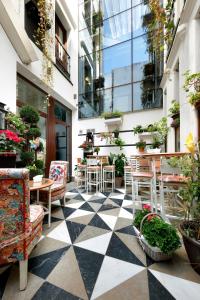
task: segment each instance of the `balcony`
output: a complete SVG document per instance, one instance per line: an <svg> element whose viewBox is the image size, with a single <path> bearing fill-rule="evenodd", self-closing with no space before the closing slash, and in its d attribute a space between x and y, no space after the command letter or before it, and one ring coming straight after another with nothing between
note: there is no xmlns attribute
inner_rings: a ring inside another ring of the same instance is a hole
<svg viewBox="0 0 200 300"><path fill-rule="evenodd" d="M55 36L55 51L56 65L61 72L69 79L70 79L70 57L62 43L59 40L57 36Z"/></svg>

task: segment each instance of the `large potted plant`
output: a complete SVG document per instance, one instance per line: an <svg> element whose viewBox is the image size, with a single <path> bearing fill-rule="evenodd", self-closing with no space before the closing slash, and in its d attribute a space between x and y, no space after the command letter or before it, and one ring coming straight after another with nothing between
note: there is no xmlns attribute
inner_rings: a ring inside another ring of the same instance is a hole
<svg viewBox="0 0 200 300"><path fill-rule="evenodd" d="M174 227L163 219L160 215L151 212L151 207L147 204L140 210L136 211L134 221L133 223L135 232L138 237L138 240L143 249L147 254L149 256L155 261L162 261L169 260L172 256L174 252L177 248L181 246L180 239Z"/></svg>
<svg viewBox="0 0 200 300"><path fill-rule="evenodd" d="M182 171L182 172L188 179L186 183L186 187L180 191L180 195L185 205L185 217L184 221L180 223L179 228L182 235L186 251L191 264L195 271L200 274L200 157L199 144L197 147L192 141L191 135L187 138L191 140L188 145L188 149L191 151L191 155L186 155L178 160L178 164Z"/></svg>
<svg viewBox="0 0 200 300"><path fill-rule="evenodd" d="M125 154L122 153L117 155L115 154L110 153L109 160L109 164L112 165L114 164L115 166L115 186L119 188L122 186L123 179L124 173L124 167L126 163L127 160Z"/></svg>

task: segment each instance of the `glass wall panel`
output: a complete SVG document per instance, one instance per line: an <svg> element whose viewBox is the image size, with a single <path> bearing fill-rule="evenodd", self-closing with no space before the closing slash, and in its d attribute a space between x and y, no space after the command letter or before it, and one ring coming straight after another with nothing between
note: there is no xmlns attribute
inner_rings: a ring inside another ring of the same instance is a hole
<svg viewBox="0 0 200 300"><path fill-rule="evenodd" d="M113 86L126 84L131 82L131 41L128 41L112 47L103 50L102 61L102 70L100 65L100 73L101 71L103 78L104 76L104 87L107 88Z"/></svg>
<svg viewBox="0 0 200 300"><path fill-rule="evenodd" d="M146 25L151 16L147 0L88 0L80 1L79 10L80 19L82 18L79 35L79 52L80 56L79 61L79 108L80 106L79 116L84 118L97 116L106 111L112 111L116 109L123 111L128 111L145 109L149 109L162 106L162 92L159 88L160 81L162 77L163 67L163 61L157 58L151 48L151 44L148 39L148 29Z"/></svg>
<svg viewBox="0 0 200 300"><path fill-rule="evenodd" d="M105 19L117 14L130 8L131 8L131 0L100 0L100 9L102 12L103 18Z"/></svg>
<svg viewBox="0 0 200 300"><path fill-rule="evenodd" d="M136 37L146 33L146 28L144 26L144 14L145 16L148 12L149 14L149 7L148 9L147 5L139 5L135 7L134 7L132 11L132 15L133 37Z"/></svg>
<svg viewBox="0 0 200 300"><path fill-rule="evenodd" d="M116 111L127 112L132 110L132 85L125 85L127 86L115 87L113 90L113 111Z"/></svg>
<svg viewBox="0 0 200 300"><path fill-rule="evenodd" d="M26 80L22 78L19 76L17 76L17 99L24 103L28 104L35 107L37 110L43 112L47 113L47 94L40 90L36 87L31 84Z"/></svg>
<svg viewBox="0 0 200 300"><path fill-rule="evenodd" d="M102 32L102 38L101 36L102 42L102 48L104 48L109 47L124 41L131 39L131 10L128 10L104 21L104 24Z"/></svg>
<svg viewBox="0 0 200 300"><path fill-rule="evenodd" d="M132 44L133 42L133 80L134 82L138 81L143 80L144 74L144 67L150 60L150 55L147 49L147 39L146 35L143 35L143 36L133 39Z"/></svg>

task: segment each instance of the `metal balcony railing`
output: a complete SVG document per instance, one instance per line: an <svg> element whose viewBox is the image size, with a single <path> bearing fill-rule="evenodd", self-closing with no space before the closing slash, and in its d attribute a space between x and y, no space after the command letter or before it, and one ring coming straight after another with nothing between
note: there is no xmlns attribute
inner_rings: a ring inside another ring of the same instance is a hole
<svg viewBox="0 0 200 300"><path fill-rule="evenodd" d="M63 45L59 40L57 36L55 38L55 50L56 64L59 69L69 78L70 78L70 57Z"/></svg>

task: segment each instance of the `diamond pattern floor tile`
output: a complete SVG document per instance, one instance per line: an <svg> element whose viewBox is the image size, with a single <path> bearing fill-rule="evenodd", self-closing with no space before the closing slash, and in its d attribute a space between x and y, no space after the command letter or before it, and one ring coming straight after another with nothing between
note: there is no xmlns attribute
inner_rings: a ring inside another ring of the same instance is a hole
<svg viewBox="0 0 200 300"><path fill-rule="evenodd" d="M67 299L72 300L82 299L87 300L93 299L104 300L155 300L160 299L167 300L177 299L183 300L188 299L199 300L200 288L200 277L191 267L183 247L176 252L173 259L169 262L155 263L144 253L137 240L132 227L133 219L133 204L131 194L125 194L123 188L114 190L114 192L94 193L87 194L85 190L79 190L72 188L66 194L66 206L62 207L59 200L52 204L52 223L49 229L45 219L43 227L43 235L37 246L32 252L29 259L28 285L26 291L19 292L19 272L18 263L8 267L0 268L0 299L3 295L3 300L11 299L20 300L42 299L57 300ZM141 200L135 204L137 209L141 209Z"/></svg>

